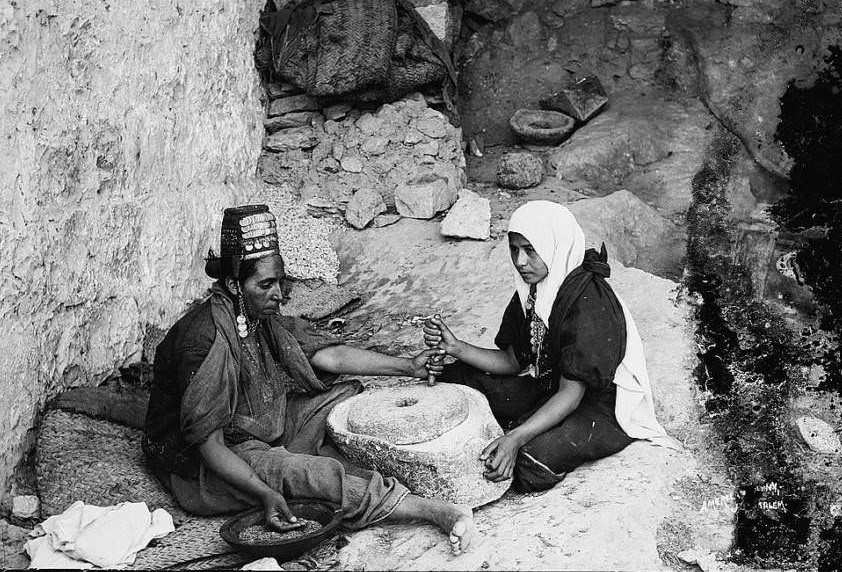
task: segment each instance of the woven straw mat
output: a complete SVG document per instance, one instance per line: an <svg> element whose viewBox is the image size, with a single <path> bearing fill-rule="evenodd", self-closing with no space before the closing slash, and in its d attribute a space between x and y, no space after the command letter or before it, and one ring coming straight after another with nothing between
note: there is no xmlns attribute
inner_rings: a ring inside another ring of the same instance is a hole
<svg viewBox="0 0 842 572"><path fill-rule="evenodd" d="M36 475L44 517L60 513L77 500L99 506L107 506L125 502L146 502L149 509L163 508L172 514L177 530L140 552L132 569L178 568L187 561L190 569L239 566L248 560L237 554L232 554L232 548L219 537L219 528L227 517L209 518L193 517L179 507L174 499L146 469L141 449L141 431L106 421L94 419L85 415L58 410L46 412L40 426L36 456Z"/></svg>

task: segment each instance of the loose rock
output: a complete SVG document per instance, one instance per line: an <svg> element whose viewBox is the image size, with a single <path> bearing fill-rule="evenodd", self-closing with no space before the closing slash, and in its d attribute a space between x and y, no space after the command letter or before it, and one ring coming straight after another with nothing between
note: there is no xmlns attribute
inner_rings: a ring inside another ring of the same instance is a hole
<svg viewBox="0 0 842 572"><path fill-rule="evenodd" d="M389 139L381 137L374 137L365 140L361 147L363 152L369 155L382 155L386 150L389 143Z"/></svg>
<svg viewBox="0 0 842 572"><path fill-rule="evenodd" d="M443 119L433 118L425 118L416 122L415 125L416 129L423 134L433 138L442 138L447 134Z"/></svg>
<svg viewBox="0 0 842 572"><path fill-rule="evenodd" d="M318 116L319 112L309 111L294 112L279 116L267 118L264 122L264 127L268 133L273 133L281 129L305 126L310 125L312 120Z"/></svg>
<svg viewBox="0 0 842 572"><path fill-rule="evenodd" d="M362 161L357 157L347 156L342 158L340 162L342 169L347 172L354 173L359 173L362 171L363 167Z"/></svg>
<svg viewBox="0 0 842 572"><path fill-rule="evenodd" d="M341 142L337 142L332 145L331 149L332 157L337 161L341 161L343 157L345 150L345 146Z"/></svg>
<svg viewBox="0 0 842 572"><path fill-rule="evenodd" d="M330 120L337 121L344 118L351 109L352 107L350 104L344 103L334 105L324 108L323 112L326 118Z"/></svg>
<svg viewBox="0 0 842 572"><path fill-rule="evenodd" d="M439 146L437 141L430 141L419 145L415 147L422 155L437 156L439 150Z"/></svg>
<svg viewBox="0 0 842 572"><path fill-rule="evenodd" d="M540 101L541 108L552 110L564 113L583 123L589 120L607 103L608 99L606 92L599 79L595 76L588 76Z"/></svg>
<svg viewBox="0 0 842 572"><path fill-rule="evenodd" d="M298 127L279 131L267 137L264 141L264 149L275 152L283 152L298 149L309 149L314 147L319 143L319 139L312 127Z"/></svg>
<svg viewBox="0 0 842 572"><path fill-rule="evenodd" d="M395 193L395 206L399 214L405 217L427 219L431 218L441 211L448 209L456 200L458 195L456 191L448 185L445 180L439 179L431 182L425 182L414 184L406 184L398 188Z"/></svg>
<svg viewBox="0 0 842 572"><path fill-rule="evenodd" d="M415 10L425 21L431 30L444 44L446 48L450 48L453 40L458 34L461 23L461 9L457 9L447 1L436 1L432 2L416 2Z"/></svg>
<svg viewBox="0 0 842 572"><path fill-rule="evenodd" d="M569 207L585 233L589 245L598 249L602 243L606 244L610 259L619 261L626 266L633 266L656 274L677 276L681 274L681 263L686 247L686 238L682 229L667 219L655 209L627 190L622 190L603 197L589 198L575 202Z"/></svg>
<svg viewBox="0 0 842 572"><path fill-rule="evenodd" d="M345 217L349 224L358 229L364 228L379 214L385 212L386 206L380 193L371 187L366 187L357 191L349 201L346 208Z"/></svg>
<svg viewBox="0 0 842 572"><path fill-rule="evenodd" d="M23 519L37 518L40 514L40 501L38 497L33 495L19 495L12 498L12 515L18 518Z"/></svg>
<svg viewBox="0 0 842 572"><path fill-rule="evenodd" d="M384 119L378 116L373 115L370 113L364 113L356 122L356 126L363 134L370 135L375 135L383 132L385 125Z"/></svg>
<svg viewBox="0 0 842 572"><path fill-rule="evenodd" d="M511 152L503 155L499 160L497 172L497 180L499 185L506 188L515 189L529 188L537 185L542 181L544 174L543 162L539 156L526 152Z"/></svg>
<svg viewBox="0 0 842 572"><path fill-rule="evenodd" d="M839 453L842 449L839 437L831 426L823 420L809 416L801 416L796 421L797 426L802 437L811 449L823 453Z"/></svg>
<svg viewBox="0 0 842 572"><path fill-rule="evenodd" d="M278 99L272 101L269 107L268 116L271 117L282 115L288 113L302 111L312 111L320 109L318 102L314 99L304 94L289 97L285 97Z"/></svg>
<svg viewBox="0 0 842 572"><path fill-rule="evenodd" d="M423 136L418 130L410 128L406 133L403 142L407 145L414 145L424 140Z"/></svg>
<svg viewBox="0 0 842 572"><path fill-rule="evenodd" d="M470 238L482 240L489 238L490 232L490 201L467 189L459 191L459 198L442 221L440 229L442 235L463 238Z"/></svg>

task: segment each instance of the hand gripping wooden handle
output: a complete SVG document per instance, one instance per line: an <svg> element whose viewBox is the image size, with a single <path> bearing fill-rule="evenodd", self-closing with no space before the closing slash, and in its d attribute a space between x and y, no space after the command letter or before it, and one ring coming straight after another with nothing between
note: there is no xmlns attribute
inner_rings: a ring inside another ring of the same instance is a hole
<svg viewBox="0 0 842 572"><path fill-rule="evenodd" d="M434 386L436 377L433 373L428 373L427 384L429 386ZM437 364L443 359L443 355L436 355L429 358L432 362ZM437 321L441 319L440 314L435 314L434 317Z"/></svg>

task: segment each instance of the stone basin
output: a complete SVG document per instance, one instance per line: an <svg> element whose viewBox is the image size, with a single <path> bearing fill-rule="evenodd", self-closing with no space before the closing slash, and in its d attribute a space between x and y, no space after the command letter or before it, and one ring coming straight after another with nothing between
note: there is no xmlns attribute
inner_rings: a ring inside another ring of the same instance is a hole
<svg viewBox="0 0 842 572"><path fill-rule="evenodd" d="M511 118L509 123L512 130L522 142L540 145L557 145L566 139L575 128L575 120L566 114L550 110L518 109Z"/></svg>
<svg viewBox="0 0 842 572"><path fill-rule="evenodd" d="M337 405L327 419L328 431L336 445L349 460L362 467L376 470L385 476L394 477L417 495L477 507L498 499L510 487L510 480L494 484L483 477L484 466L479 460L479 454L490 441L502 435L503 431L492 415L485 397L475 390L460 385L440 384L431 387L421 384L368 390Z"/></svg>

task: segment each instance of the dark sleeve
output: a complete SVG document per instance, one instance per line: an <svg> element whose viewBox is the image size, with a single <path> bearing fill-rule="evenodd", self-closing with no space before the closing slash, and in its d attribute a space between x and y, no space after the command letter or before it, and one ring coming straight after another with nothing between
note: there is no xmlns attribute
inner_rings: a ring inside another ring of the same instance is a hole
<svg viewBox="0 0 842 572"><path fill-rule="evenodd" d="M179 426L186 443L190 445L196 445L206 440L209 434L228 425L234 413L237 392L236 381L232 385L230 364L225 360L230 360L229 351L211 351L215 344L226 345L222 339L218 340L212 315L209 305L205 311L197 314L196 318L185 325L181 333L177 351L173 355L173 364L176 381L181 391L180 420Z"/></svg>
<svg viewBox="0 0 842 572"><path fill-rule="evenodd" d="M169 393L180 396L184 393L191 379L209 352L215 338L215 329L210 311L204 308L187 315L179 320L156 349L153 382Z"/></svg>
<svg viewBox="0 0 842 572"><path fill-rule="evenodd" d="M298 317L280 316L281 324L297 341L308 360L318 351L326 347L343 344L344 340L340 337L323 334L315 330L309 321Z"/></svg>
<svg viewBox="0 0 842 572"><path fill-rule="evenodd" d="M559 372L566 378L582 382L590 390L601 391L612 386L615 373L625 354L625 321L620 305L607 283L592 281L572 305L566 318L561 325L556 340L551 340L556 346Z"/></svg>
<svg viewBox="0 0 842 572"><path fill-rule="evenodd" d="M517 292L515 292L504 312L499 330L494 340L495 345L502 350L506 350L510 346L514 347L514 352L520 366L524 368L528 366L528 357L524 352L524 343L528 343L528 335L525 330L525 320L519 296Z"/></svg>
<svg viewBox="0 0 842 572"><path fill-rule="evenodd" d="M238 380L238 370L234 365L230 350L222 339L218 339L194 375L183 397L180 416L180 427L186 442L192 446L204 442L210 434L219 429L223 429L231 423L236 409L239 385Z"/></svg>
<svg viewBox="0 0 842 572"><path fill-rule="evenodd" d="M216 333L210 311L206 311L199 316L190 325L188 330L183 332L178 347L174 353L172 365L180 394L184 393L195 374L209 353L215 338Z"/></svg>
<svg viewBox="0 0 842 572"><path fill-rule="evenodd" d="M187 476L195 476L198 459L188 446L201 441L207 435L187 439L182 429L182 420L186 415L188 428L196 425L191 420L195 410L197 389L192 382L208 356L216 337L215 329L209 307L205 306L192 311L180 319L171 329L156 349L154 367L154 373L145 427L147 447L147 458L155 470L165 473L174 472Z"/></svg>

